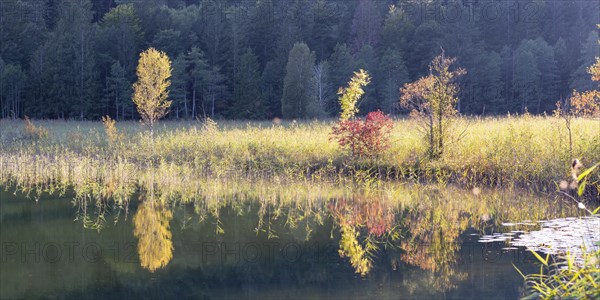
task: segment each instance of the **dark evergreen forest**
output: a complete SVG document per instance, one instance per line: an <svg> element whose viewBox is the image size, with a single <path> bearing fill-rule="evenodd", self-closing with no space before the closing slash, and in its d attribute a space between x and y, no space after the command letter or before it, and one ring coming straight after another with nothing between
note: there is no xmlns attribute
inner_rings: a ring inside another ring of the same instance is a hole
<svg viewBox="0 0 600 300"><path fill-rule="evenodd" d="M596 88L586 70L600 53L597 23L600 23L600 1L516 0L255 0L0 0L0 118L18 118L26 116L37 118L97 119L106 114L118 120L138 118L131 97L139 53L150 47L165 51L172 61L170 98L173 102L168 118L186 119L206 116L234 119L302 118L331 117L338 113L337 90L347 82L355 70L364 69L373 77L359 106L363 113L378 109L391 114L406 113L399 108L400 87L428 73L428 63L443 50L446 54L457 58L456 65L466 69L467 74L460 79L459 111L466 115L487 115L528 112L538 114L551 111L558 100L569 96L573 88L582 91Z"/></svg>

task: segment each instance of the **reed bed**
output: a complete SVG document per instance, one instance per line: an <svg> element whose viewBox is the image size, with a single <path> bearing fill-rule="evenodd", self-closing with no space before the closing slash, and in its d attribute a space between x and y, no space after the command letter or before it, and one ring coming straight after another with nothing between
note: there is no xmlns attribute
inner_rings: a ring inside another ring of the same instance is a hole
<svg viewBox="0 0 600 300"><path fill-rule="evenodd" d="M34 125L49 132L44 137L33 137L27 134L24 122L15 121L0 121L0 185L14 184L30 188L40 185L58 186L65 185L81 186L82 182L112 185L117 194L126 190L129 184L143 185L154 184L187 194L198 187L191 182L205 177L239 179L256 178L289 181L307 180L345 183L349 179L368 185L380 180L456 183L467 186L522 186L544 190L568 175L571 158L578 158L586 165L600 161L600 119L574 119L573 124L573 157L569 153L568 135L561 118L524 116L519 117L459 119L455 128L464 128L464 133L447 146L442 159L432 161L427 159L426 151L417 122L404 119L396 120L392 136L393 145L386 153L374 158L351 157L329 138L333 121L316 122L285 122L281 124L266 122L224 122L209 126L201 122L161 122L153 141L143 126L136 122L122 122L116 124L118 138L109 138L100 122L50 121L34 121Z"/></svg>

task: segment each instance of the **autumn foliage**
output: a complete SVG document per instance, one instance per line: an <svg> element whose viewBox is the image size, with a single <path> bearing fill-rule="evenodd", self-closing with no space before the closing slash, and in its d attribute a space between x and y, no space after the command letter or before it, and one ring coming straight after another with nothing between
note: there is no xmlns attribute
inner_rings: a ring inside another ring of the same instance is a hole
<svg viewBox="0 0 600 300"><path fill-rule="evenodd" d="M456 62L456 58L446 57L442 50L442 54L434 58L429 66L430 72L428 76L423 77L412 83L408 83L400 90L401 94L400 103L402 107L411 110L411 117L419 120L425 133L425 137L429 145L429 154L430 158L438 158L442 155L444 146L448 139L451 118L455 116L458 112L457 108L459 88L457 79L466 74L465 70L461 68L451 70L452 65Z"/></svg>
<svg viewBox="0 0 600 300"><path fill-rule="evenodd" d="M104 126L105 132L107 136L108 141L110 145L114 145L119 141L123 138L122 137L119 133L116 127L116 121L111 118L108 115L101 118Z"/></svg>
<svg viewBox="0 0 600 300"><path fill-rule="evenodd" d="M133 218L134 230L134 235L138 240L138 253L142 267L152 272L165 267L171 260L173 256L173 249L172 234L169 227L169 223L173 216L173 212L161 204L150 202L144 202L139 205L138 210Z"/></svg>
<svg viewBox="0 0 600 300"><path fill-rule="evenodd" d="M570 99L570 104L572 113L577 116L581 116L600 117L600 91L594 90L589 91L581 92L574 91Z"/></svg>
<svg viewBox="0 0 600 300"><path fill-rule="evenodd" d="M592 80L595 81L600 81L600 57L596 57L596 61L593 65L588 68L588 72L591 76L592 74Z"/></svg>
<svg viewBox="0 0 600 300"><path fill-rule="evenodd" d="M48 137L48 130L40 126L36 126L27 115L24 119L25 124L24 127L25 133L27 137L33 140L40 140Z"/></svg>
<svg viewBox="0 0 600 300"><path fill-rule="evenodd" d="M339 253L340 257L348 257L356 272L364 276L369 273L373 266L373 252L377 250L376 246L373 239L381 239L387 235L390 237L394 235L393 230L393 226L395 219L395 215L391 211L384 203L377 201L348 201L343 199L329 204L328 207L332 214L339 224L341 233ZM361 233L366 227L367 237L361 238Z"/></svg>
<svg viewBox="0 0 600 300"><path fill-rule="evenodd" d="M136 105L139 113L145 123L150 126L152 134L154 124L161 118L165 116L172 102L167 100L168 96L168 88L171 83L169 79L171 76L171 62L166 53L157 50L153 48L149 49L141 53L137 69L138 80L133 86L134 92L133 97L133 101Z"/></svg>
<svg viewBox="0 0 600 300"><path fill-rule="evenodd" d="M333 127L332 138L337 140L340 146L351 151L352 155L357 156L375 156L380 154L390 147L390 133L393 127L393 123L391 119L381 111L377 110L368 114L364 120L360 119L342 120Z"/></svg>
<svg viewBox="0 0 600 300"><path fill-rule="evenodd" d="M365 93L363 88L370 83L371 79L370 75L362 69L358 70L360 71L354 73L354 75L348 83L348 87L345 88L341 87L338 92L339 96L339 101L341 108L340 120L344 121L353 118L358 111L356 104L361 97Z"/></svg>

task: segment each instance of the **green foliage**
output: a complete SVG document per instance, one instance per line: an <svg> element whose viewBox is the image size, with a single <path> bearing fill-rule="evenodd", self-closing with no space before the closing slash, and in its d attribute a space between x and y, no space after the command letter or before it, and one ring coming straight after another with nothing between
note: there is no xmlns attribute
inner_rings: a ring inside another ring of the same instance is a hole
<svg viewBox="0 0 600 300"><path fill-rule="evenodd" d="M176 57L179 53L181 41L181 32L171 29L165 29L167 30L162 30L157 33L152 41L152 45L158 49L165 52L168 56L172 57ZM199 52L199 49L195 47L190 51ZM193 54L198 56L197 52Z"/></svg>
<svg viewBox="0 0 600 300"><path fill-rule="evenodd" d="M526 107L530 112L539 113L545 111L551 110L555 101L558 97L557 91L558 71L554 54L554 49L545 42L541 37L534 40L523 40L517 49L517 55L515 61L515 74L514 84L517 88L518 98L521 102L521 113L524 113Z"/></svg>
<svg viewBox="0 0 600 300"><path fill-rule="evenodd" d="M234 96L232 108L230 114L238 118L247 119L253 119L262 118L263 109L264 103L260 87L260 76L257 58L253 51L248 48L240 57L238 67L236 71L234 86Z"/></svg>
<svg viewBox="0 0 600 300"><path fill-rule="evenodd" d="M81 119L94 114L94 108L98 106L99 102L95 96L99 86L95 70L94 45L95 26L91 23L92 17L91 2L88 0L75 2L69 1L61 3L60 15L55 30L47 40L45 44L39 48L39 54L41 58L39 68L41 80L39 98L56 105L48 105L49 116L58 117L76 117Z"/></svg>
<svg viewBox="0 0 600 300"><path fill-rule="evenodd" d="M412 38L415 28L410 19L402 7L391 5L389 8L384 24L382 35L382 44L385 49L392 49L400 51L407 52L409 43Z"/></svg>
<svg viewBox="0 0 600 300"><path fill-rule="evenodd" d="M25 80L27 79L26 73L22 70L21 66L12 64L5 65L3 61L0 59L0 116L2 118L16 118L22 116L23 110L23 101L24 95L23 95L26 84Z"/></svg>
<svg viewBox="0 0 600 300"><path fill-rule="evenodd" d="M389 113L398 113L393 102L399 85L427 74L427 66L442 45L471 75L462 78L460 112L468 114L499 114L528 111L541 114L552 110L555 102L571 93L573 87L582 92L597 88L586 71L595 61L599 48L596 25L599 7L592 1L571 2L539 0L540 22L516 22L514 17L498 18L492 22L472 22L464 13L450 23L440 18L423 18L402 3L390 6L380 1L294 0L287 4L271 0L222 2L213 0L132 2L128 1L40 1L4 0L0 9L4 13L0 21L0 56L13 75L6 77L0 87L0 118L18 117L98 119L105 114L117 119L136 119L137 115L131 106L114 104L114 89L108 83L113 80L113 63L119 63L128 82L134 82L138 53L145 47L156 47L174 58L200 52L204 61L203 76L194 75L198 69L189 64L185 66L185 80L174 85L174 113L170 118L189 118L201 115L235 118L274 118L289 110L282 107L289 54L295 43L303 42L313 50L315 62L328 61L327 79L320 98L307 94L301 98L319 100L301 104L298 118L332 116L339 114L335 93L360 67L374 76L372 88L366 89L360 106L365 111L380 109ZM255 52L262 102L249 113L247 108L256 104L254 99L240 99L236 81L240 60L248 48ZM452 15L456 8L453 1L425 1L419 9ZM469 7L469 15L482 16L490 14L486 5ZM499 2L497 8L507 12L518 6L514 0ZM236 105L243 107L239 113L234 109Z"/></svg>
<svg viewBox="0 0 600 300"><path fill-rule="evenodd" d="M205 72L206 75L203 87L203 97L204 101L210 109L210 114L213 118L215 115L216 105L222 103L223 97L226 93L226 77L222 74L221 70L218 66L214 66ZM261 100L260 110L264 110ZM259 115L260 111L256 113ZM262 100L262 94L261 97Z"/></svg>
<svg viewBox="0 0 600 300"><path fill-rule="evenodd" d="M132 107L131 96L132 92L131 85L126 76L126 72L119 62L117 60L111 65L110 74L106 77L105 102L113 104L109 106L114 105L116 118L118 121L119 117L124 120L126 114L130 114Z"/></svg>
<svg viewBox="0 0 600 300"><path fill-rule="evenodd" d="M516 100L520 103L519 108L520 113L524 113L534 102L536 95L540 92L538 84L538 79L541 74L535 61L535 57L533 53L527 49L519 47L516 54L515 61L515 76L512 84L515 86Z"/></svg>
<svg viewBox="0 0 600 300"><path fill-rule="evenodd" d="M570 83L570 90L586 91L596 89L599 85L593 82L587 69L594 64L600 52L599 36L596 31L590 31L586 39L581 48L581 52L576 56L579 64L576 70L572 73Z"/></svg>
<svg viewBox="0 0 600 300"><path fill-rule="evenodd" d="M356 8L354 12L354 17L352 21L352 35L353 41L352 45L354 50L359 50L366 46L374 47L379 43L380 39L382 24L382 13L386 5L379 1L363 0L359 0Z"/></svg>
<svg viewBox="0 0 600 300"><path fill-rule="evenodd" d="M485 113L502 111L506 111L506 104L504 96L504 87L502 81L502 60L498 53L492 51L482 53L475 58L475 64L482 68L475 68L466 75L473 78L472 93L470 93L471 98L461 99L461 107L467 112L478 113Z"/></svg>
<svg viewBox="0 0 600 300"><path fill-rule="evenodd" d="M134 80L137 56L144 38L139 18L133 4L121 4L109 10L98 22L95 51L97 56L96 67L103 74L101 78L104 89L102 94L94 96L104 98L102 114L109 114L118 120L135 118L135 110L131 98L131 84Z"/></svg>
<svg viewBox="0 0 600 300"><path fill-rule="evenodd" d="M369 45L366 45L361 48L359 52L355 54L355 69L363 69L370 75L376 76L379 72L379 62L376 55L375 51L373 47ZM364 93L360 99L360 101L357 105L364 111L374 111L379 109L379 100L376 93L378 92L376 88L370 88L375 86L375 85L367 87L365 85ZM370 77L370 81L374 81L373 77Z"/></svg>
<svg viewBox="0 0 600 300"><path fill-rule="evenodd" d="M410 81L409 75L403 57L399 51L388 48L383 55L379 64L379 76L384 79L380 81L381 85L380 89L382 97L381 102L382 111L392 114L397 113L399 109L398 100L400 97L400 88L406 83Z"/></svg>
<svg viewBox="0 0 600 300"><path fill-rule="evenodd" d="M580 197L584 195L585 189L588 183L596 188L597 191L600 192L600 173L596 169L600 167L600 163L598 163L585 170L577 176L577 182L579 182L578 192L577 192ZM594 177L594 171L596 176Z"/></svg>
<svg viewBox="0 0 600 300"><path fill-rule="evenodd" d="M127 78L131 78L135 73L135 68L136 58L143 40L143 32L140 21L133 4L121 4L113 8L107 13L102 18L99 22L99 28L97 36L98 40L98 50L101 54L101 62L111 65L113 61L118 61L121 66L126 70Z"/></svg>
<svg viewBox="0 0 600 300"><path fill-rule="evenodd" d="M261 82L261 90L265 101L266 113L266 118L272 118L276 116L281 116L281 96L283 85L282 79L285 75L284 70L278 67L279 62L275 60L272 60L267 62L262 73Z"/></svg>
<svg viewBox="0 0 600 300"><path fill-rule="evenodd" d="M354 58L346 44L337 44L334 49L334 50L329 59L330 69L332 70L331 75L331 79L332 87L335 93L340 88L346 85L348 79L353 75L355 68ZM340 111L339 103L337 98L332 96L328 103L327 108L329 115L337 115Z"/></svg>
<svg viewBox="0 0 600 300"><path fill-rule="evenodd" d="M173 60L172 69L172 74L170 94L173 102L173 108L175 115L177 119L182 118L189 118L190 114L188 107L188 98L187 94L188 80L188 75L186 67L185 55L179 55Z"/></svg>
<svg viewBox="0 0 600 300"><path fill-rule="evenodd" d="M285 118L309 118L315 116L310 106L314 106L317 102L315 90L314 74L315 58L315 54L308 47L305 43L295 43L293 47L290 51L286 68L286 74L284 79L283 94L281 101L282 115Z"/></svg>
<svg viewBox="0 0 600 300"><path fill-rule="evenodd" d="M537 299L597 299L600 295L600 268L598 268L598 260L600 257L600 251L585 254L582 266L576 266L575 259L568 254L564 259L567 261L563 263L549 263L547 256L545 260L538 255L536 256L540 262L551 269L549 274L544 274L543 270L538 274L532 274L524 276L529 287L531 295ZM563 265L567 265L566 269Z"/></svg>
<svg viewBox="0 0 600 300"><path fill-rule="evenodd" d="M426 21L417 26L414 32L413 39L411 40L409 49L410 53L409 65L408 66L410 74L422 76L426 74L431 61L439 52L439 48L443 38L443 26L434 20L428 19Z"/></svg>
<svg viewBox="0 0 600 300"><path fill-rule="evenodd" d="M208 66L202 50L197 47L193 47L185 56L185 60L187 75L188 82L191 87L191 101L192 99L191 116L192 118L196 118L198 114L199 110L197 106L197 99L201 95L203 82L206 77L207 73Z"/></svg>

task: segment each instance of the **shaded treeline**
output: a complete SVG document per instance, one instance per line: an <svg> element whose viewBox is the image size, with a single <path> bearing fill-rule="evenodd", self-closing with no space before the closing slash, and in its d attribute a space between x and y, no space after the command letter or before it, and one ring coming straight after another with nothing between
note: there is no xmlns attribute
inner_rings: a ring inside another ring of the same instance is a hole
<svg viewBox="0 0 600 300"><path fill-rule="evenodd" d="M242 119L327 117L338 113L337 91L358 68L366 69L374 78L359 106L364 114L378 108L388 113L404 113L398 108L399 87L428 73L428 62L443 49L447 54L458 58L456 64L469 72L462 78L459 111L465 114L496 114L527 111L540 114L552 110L556 101L569 95L572 89L584 91L595 87L586 71L600 53L596 24L600 13L600 4L596 1L497 1L327 0L242 0L153 0L137 1L115 0L1 0L0 8L0 118L19 117L95 119L107 114L118 120L137 118L131 97L131 85L136 79L135 68L140 52L150 46L165 51L174 62L170 98L174 101L169 118L192 118L203 115Z"/></svg>

